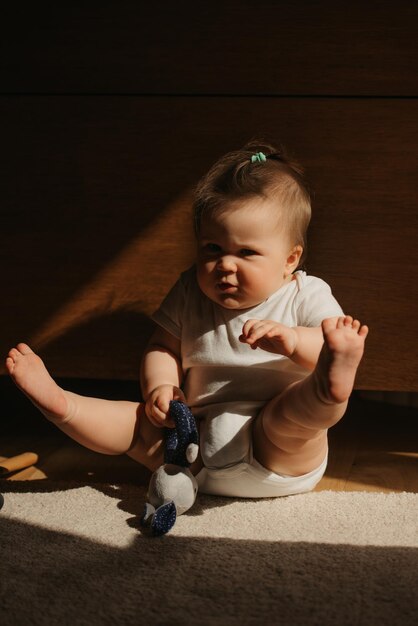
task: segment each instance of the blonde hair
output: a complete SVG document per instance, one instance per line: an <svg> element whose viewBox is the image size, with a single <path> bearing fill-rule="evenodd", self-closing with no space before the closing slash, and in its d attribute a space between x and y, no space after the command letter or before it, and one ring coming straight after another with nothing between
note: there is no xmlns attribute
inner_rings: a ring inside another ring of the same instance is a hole
<svg viewBox="0 0 418 626"><path fill-rule="evenodd" d="M259 141L251 141L239 150L227 153L216 162L198 184L195 190L193 206L195 233L199 235L202 219L226 208L233 201L255 197L267 198L278 201L278 215L285 225L292 245L302 245L303 251L298 268L302 265L306 257L307 247L307 231L311 216L310 193L300 165L289 158L283 147L277 148L270 144ZM252 156L260 153L267 158L252 162Z"/></svg>

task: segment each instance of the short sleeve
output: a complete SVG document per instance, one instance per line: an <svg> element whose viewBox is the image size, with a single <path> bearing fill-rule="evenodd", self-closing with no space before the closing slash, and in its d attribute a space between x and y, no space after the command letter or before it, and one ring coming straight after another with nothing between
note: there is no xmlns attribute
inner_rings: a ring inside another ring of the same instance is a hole
<svg viewBox="0 0 418 626"><path fill-rule="evenodd" d="M311 276L304 276L301 281L300 289L296 297L296 306L297 324L301 326L310 327L318 327L324 319L344 315L343 310L333 295L330 287L324 280Z"/></svg>
<svg viewBox="0 0 418 626"><path fill-rule="evenodd" d="M152 314L151 318L159 325L175 337L181 339L183 314L185 306L187 287L185 273L181 276L170 290L157 310Z"/></svg>

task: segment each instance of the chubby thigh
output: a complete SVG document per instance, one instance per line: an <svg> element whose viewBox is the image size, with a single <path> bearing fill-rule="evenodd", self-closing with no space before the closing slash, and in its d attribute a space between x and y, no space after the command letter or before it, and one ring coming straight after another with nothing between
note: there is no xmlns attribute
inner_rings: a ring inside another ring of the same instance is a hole
<svg viewBox="0 0 418 626"><path fill-rule="evenodd" d="M293 476L304 475L319 467L327 455L327 431L323 429L303 428L297 425L283 413L283 407L287 408L292 400L292 395L285 392L267 403L246 401L218 403L203 407L192 407L200 428L200 450L204 466L211 470L226 469L242 463L251 463L253 458L265 468L275 473ZM296 392L299 383L295 383L293 386ZM269 429L264 428L266 424L271 425Z"/></svg>
<svg viewBox="0 0 418 626"><path fill-rule="evenodd" d="M322 465L328 454L328 442L327 429L321 428L307 427L293 420L286 411L286 404L291 402L291 394L284 394L266 404L254 420L252 432L253 457L265 468L276 473L291 476L301 476L311 472Z"/></svg>

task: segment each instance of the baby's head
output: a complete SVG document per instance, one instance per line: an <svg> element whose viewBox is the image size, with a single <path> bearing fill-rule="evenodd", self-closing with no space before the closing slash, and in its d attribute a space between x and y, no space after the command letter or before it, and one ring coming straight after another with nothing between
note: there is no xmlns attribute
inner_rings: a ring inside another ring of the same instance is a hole
<svg viewBox="0 0 418 626"><path fill-rule="evenodd" d="M262 302L279 288L303 262L306 248L306 235L311 213L309 193L299 166L288 159L283 151L259 142L251 142L238 151L229 153L216 162L196 188L194 204L195 229L198 243L198 278L201 289L209 298L228 308L247 308Z"/></svg>
<svg viewBox="0 0 418 626"><path fill-rule="evenodd" d="M270 200L282 233L286 233L291 243L302 247L303 251L299 261L300 267L306 257L307 244L306 236L311 216L310 194L300 165L289 158L283 148L278 149L272 145L258 141L253 141L246 144L242 149L228 153L214 164L196 187L193 207L195 232L199 237L202 221L216 213L228 210L239 205L242 200L246 202L252 198Z"/></svg>

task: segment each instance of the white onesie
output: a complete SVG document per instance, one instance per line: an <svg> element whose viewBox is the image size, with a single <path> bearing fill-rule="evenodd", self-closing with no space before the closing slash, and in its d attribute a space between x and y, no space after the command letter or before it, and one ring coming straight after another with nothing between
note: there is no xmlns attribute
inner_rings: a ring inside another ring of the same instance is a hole
<svg viewBox="0 0 418 626"><path fill-rule="evenodd" d="M232 310L224 308L213 302L202 293L197 283L195 266L182 274L153 317L158 324L181 341L181 357L184 376L183 387L187 401L196 418L200 420L202 460L208 469L228 468L242 462L248 462L251 452L251 422L265 404L291 383L306 376L309 372L282 355L275 355L260 349L253 350L238 340L246 319L271 319L291 327L296 326L315 327L320 325L324 318L342 315L342 310L332 294L329 286L322 280L298 270L294 275L295 279L284 285L260 305L244 310Z"/></svg>

